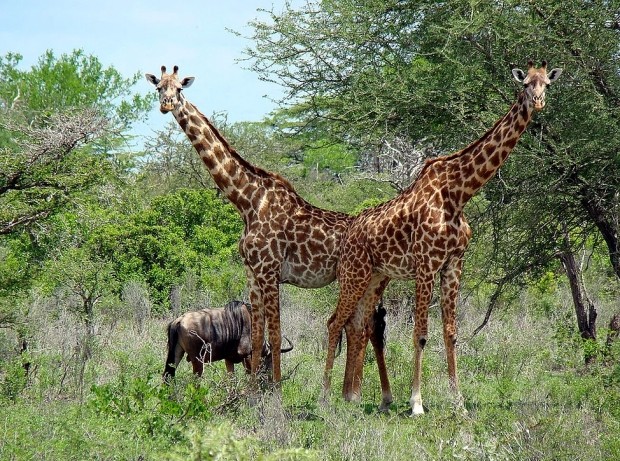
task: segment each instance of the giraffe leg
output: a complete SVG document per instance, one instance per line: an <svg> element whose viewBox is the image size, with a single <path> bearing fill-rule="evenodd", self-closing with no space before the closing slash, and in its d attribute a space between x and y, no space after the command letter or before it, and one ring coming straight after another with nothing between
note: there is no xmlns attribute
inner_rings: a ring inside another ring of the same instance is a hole
<svg viewBox="0 0 620 461"><path fill-rule="evenodd" d="M380 411L389 411L389 406L393 400L385 359L385 309L381 314L378 309L383 309L382 305L376 308L377 303L381 297L390 280L386 277L378 280L374 298L371 301L370 318L367 317L366 324L369 330L366 338L370 340L374 351L380 379L382 394L382 401L379 407ZM364 343L364 350L366 346Z"/></svg>
<svg viewBox="0 0 620 461"><path fill-rule="evenodd" d="M323 393L322 400L327 401L331 384L331 372L333 368L335 356L335 352L340 334L343 328L356 311L357 306L364 293L370 279L371 269L370 265L365 265L358 259L354 262L341 259L339 269L340 295L336 310L328 322L328 349L323 384ZM348 351L350 346L355 347L359 333L359 329L351 329L351 334L347 339L347 357L352 357L353 352Z"/></svg>
<svg viewBox="0 0 620 461"><path fill-rule="evenodd" d="M257 273L253 273L253 285L250 294L251 303L255 303L254 299L258 299L258 307L261 309L252 308L252 352L251 371L255 378L260 367L262 356L262 352L265 335L265 319L267 322L267 326L269 330L269 339L272 351L272 370L271 377L272 381L278 383L281 379L280 363L281 357L281 339L280 324L279 301L279 285L277 279L271 276L263 276Z"/></svg>
<svg viewBox="0 0 620 461"><path fill-rule="evenodd" d="M335 357L335 352L340 334L344 326L346 319L351 315L355 305L350 303L348 305L340 301L339 302L337 308L337 315L332 317L331 321L328 324L328 348L323 383L322 399L325 403L328 399L329 393L331 386L331 372L333 368ZM347 349L350 345L347 341Z"/></svg>
<svg viewBox="0 0 620 461"><path fill-rule="evenodd" d="M373 310L372 317L369 323L370 327L369 336L374 351L380 379L382 394L382 401L379 407L380 412L389 412L389 407L393 400L385 358L385 310L381 303L376 310Z"/></svg>
<svg viewBox="0 0 620 461"><path fill-rule="evenodd" d="M441 300L443 331L450 385L455 397L457 405L463 406L463 400L459 390L459 384L457 372L456 355L457 328L456 321L456 306L458 297L460 281L462 269L462 257L456 258L441 271Z"/></svg>
<svg viewBox="0 0 620 461"><path fill-rule="evenodd" d="M412 410L412 415L424 414L421 393L421 375L423 350L427 340L428 322L428 309L432 294L434 274L424 274L416 278L416 291L415 322L413 338L414 344L414 357L412 387L412 393L410 403Z"/></svg>
<svg viewBox="0 0 620 461"><path fill-rule="evenodd" d="M347 338L347 354L344 379L343 384L343 396L346 401L360 402L361 398L361 384L363 369L363 364L365 353L365 346L367 343L366 332L362 324L359 320L352 318L345 325L345 330Z"/></svg>
<svg viewBox="0 0 620 461"><path fill-rule="evenodd" d="M246 265L246 271L248 278L249 291L250 302L252 306L251 313L251 336L252 350L250 372L251 370L252 380L255 380L260 364L264 339L264 307L261 290L255 278L253 271Z"/></svg>
<svg viewBox="0 0 620 461"><path fill-rule="evenodd" d="M351 355L355 361L352 367L347 361L347 373L345 373L344 392L351 396L361 397L361 385L363 377L363 366L368 340L372 341L381 382L382 392L382 401L381 408L387 407L392 400L385 360L383 346L383 327L380 333L375 330L375 321L376 305L389 281L387 277L374 275L364 295L357 308L357 313L363 312L363 320L355 319L359 340L354 342L355 351Z"/></svg>
<svg viewBox="0 0 620 461"><path fill-rule="evenodd" d="M281 380L281 328L279 302L279 283L275 279L265 285L263 292L263 300L265 307L265 314L267 321L267 325L269 333L269 341L271 346L272 358L272 381L278 384Z"/></svg>

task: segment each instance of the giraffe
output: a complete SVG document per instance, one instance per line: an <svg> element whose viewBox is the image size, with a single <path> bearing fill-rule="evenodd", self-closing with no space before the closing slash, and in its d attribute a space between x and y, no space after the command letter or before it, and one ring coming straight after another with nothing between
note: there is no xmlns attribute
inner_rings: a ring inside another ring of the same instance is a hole
<svg viewBox="0 0 620 461"><path fill-rule="evenodd" d="M275 383L281 380L280 360L281 340L279 301L279 284L286 283L305 288L318 288L330 283L336 279L336 266L341 238L353 218L348 214L321 209L312 205L299 196L290 183L282 177L253 165L239 155L206 117L183 96L182 91L193 83L194 77L178 78L178 65L169 73L161 66L161 79L152 74L146 74L147 80L156 86L159 96L161 113L171 112L200 156L217 186L240 213L245 226L239 244L239 250L245 266L248 279L250 301L252 305L252 354L251 371L254 376L259 368L266 320L273 352L272 363L272 378ZM373 346L377 340L371 335Z"/></svg>
<svg viewBox="0 0 620 461"><path fill-rule="evenodd" d="M479 139L456 153L427 160L415 181L397 197L376 207L364 211L354 219L343 239L337 274L340 287L340 294L336 310L328 322L328 350L323 383L323 400L328 398L336 343L343 326L347 333L347 361L343 388L345 400L357 401L360 397L362 363L367 335L364 330L364 323L371 314L371 307L377 292L382 290L390 279L416 279L416 305L414 315L414 365L410 403L412 415L424 414L421 395L421 370L423 350L427 340L428 309L437 273L440 280L442 322L450 385L458 403L463 406L457 375L455 346L457 338L456 307L464 254L472 233L462 210L469 199L492 178L505 161L532 118L534 112L544 108L546 88L560 76L562 69L553 69L548 74L546 60L539 69L529 60L527 73L517 68L512 69L513 77L525 86L506 115Z"/></svg>

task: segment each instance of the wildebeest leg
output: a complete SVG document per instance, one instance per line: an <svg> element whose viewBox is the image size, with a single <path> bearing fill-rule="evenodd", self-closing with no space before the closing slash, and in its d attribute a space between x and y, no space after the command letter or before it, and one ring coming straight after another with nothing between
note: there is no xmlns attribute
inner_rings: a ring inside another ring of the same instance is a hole
<svg viewBox="0 0 620 461"><path fill-rule="evenodd" d="M204 367L204 363L197 357L193 357L191 360L192 365L194 374L195 374L199 377L201 377L202 376Z"/></svg>
<svg viewBox="0 0 620 461"><path fill-rule="evenodd" d="M234 363L227 359L225 359L226 368L228 373L234 373Z"/></svg>

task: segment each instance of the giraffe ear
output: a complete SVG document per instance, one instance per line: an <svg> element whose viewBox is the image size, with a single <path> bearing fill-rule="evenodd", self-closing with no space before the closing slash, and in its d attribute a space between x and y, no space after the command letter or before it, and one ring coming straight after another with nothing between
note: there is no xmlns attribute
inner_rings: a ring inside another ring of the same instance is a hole
<svg viewBox="0 0 620 461"><path fill-rule="evenodd" d="M154 85L156 85L161 81L155 75L147 73L148 74L145 74L146 79Z"/></svg>
<svg viewBox="0 0 620 461"><path fill-rule="evenodd" d="M551 83L557 80L561 74L563 70L564 69L558 68L554 68L549 72L547 76L549 79L550 83Z"/></svg>
<svg viewBox="0 0 620 461"><path fill-rule="evenodd" d="M195 78L193 77L185 77L181 82L182 88L187 88L192 85L193 82Z"/></svg>
<svg viewBox="0 0 620 461"><path fill-rule="evenodd" d="M525 80L526 76L526 75L523 70L517 68L513 68L512 70L512 74L516 81L520 83L521 83Z"/></svg>

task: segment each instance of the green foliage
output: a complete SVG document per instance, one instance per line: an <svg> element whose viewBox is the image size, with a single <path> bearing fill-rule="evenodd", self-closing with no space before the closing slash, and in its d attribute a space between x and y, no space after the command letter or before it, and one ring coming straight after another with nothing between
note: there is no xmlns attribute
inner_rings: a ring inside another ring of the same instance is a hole
<svg viewBox="0 0 620 461"><path fill-rule="evenodd" d="M80 214L83 203L101 192L100 185L117 183L121 171L114 157L125 138L126 131L149 107L152 96L143 97L130 91L138 76L126 80L112 67L104 68L97 58L78 50L58 57L51 51L46 52L31 69L20 69L21 56L12 52L0 58L0 107L3 112L0 129L0 249L0 309L2 318L11 318L12 324L24 322L17 301L35 280L41 281L54 272L38 276L49 258L58 257L61 251L52 244L67 245L75 252L75 242L67 238L68 227L58 215ZM83 262L96 261L88 248L75 255ZM106 290L112 291L116 288L110 285ZM81 230L78 239L84 239ZM50 276L46 281L53 285Z"/></svg>
<svg viewBox="0 0 620 461"><path fill-rule="evenodd" d="M111 262L120 281L143 280L148 284L157 303L166 305L171 288L180 284L188 273L194 273L198 275L204 287L211 289L223 298L229 295L238 295L244 283L239 276L242 270L237 259L237 243L242 231L242 224L235 209L217 197L214 191L204 190L180 189L172 193L155 198L145 210L97 229L91 240L92 245L97 247L97 252Z"/></svg>
<svg viewBox="0 0 620 461"><path fill-rule="evenodd" d="M178 447L167 459L182 461L186 460L201 461L247 461L251 460L266 461L296 461L320 459L314 451L299 448L282 450L262 450L257 440L249 437L237 438L231 425L225 423L211 428L206 433L201 426L195 426L191 428L189 433L190 447Z"/></svg>
<svg viewBox="0 0 620 461"><path fill-rule="evenodd" d="M361 202L357 207L352 210L352 214L356 215L366 209L375 207L379 205L385 201L377 198L370 198Z"/></svg>
<svg viewBox="0 0 620 461"><path fill-rule="evenodd" d="M37 350L26 387L17 386L13 401L5 397L0 414L0 459L50 458L61 459L342 459L394 460L441 459L615 459L620 453L616 435L620 424L620 373L615 355L608 362L584 369L580 342L559 342L552 331L556 320L540 313L527 293L472 339L467 336L484 310L472 304L460 323L459 371L468 415L455 414L445 367L439 315L432 315L423 373L423 394L429 413L414 419L406 417L411 389L411 325L406 314L388 310L387 363L395 399L389 415L379 414L376 408L380 398L376 365L371 361L365 364L362 401L359 405L343 402L339 392L344 370L344 355L336 360L331 398L328 406L319 405L324 357L320 344L325 334L326 313L319 315L305 303L316 301L311 290L293 290L295 297L283 311L287 314L285 327L296 348L283 358L284 376L281 399L266 392L256 406L247 404L247 379L240 368L233 377L227 377L222 363L211 365L199 381L191 375L190 367L180 366L173 384L163 385L160 377L165 349L165 322L153 318L139 335L130 319L105 334L106 346L97 348L89 362L84 395L81 399L65 388L75 381L57 352L43 341ZM16 363L11 376L20 376Z"/></svg>
<svg viewBox="0 0 620 461"><path fill-rule="evenodd" d="M16 402L18 398L27 385L26 371L23 365L24 357L19 357L8 362L2 363L3 371L3 376L0 385L0 401Z"/></svg>
<svg viewBox="0 0 620 461"><path fill-rule="evenodd" d="M31 114L50 113L63 108L89 108L96 107L110 118L114 118L125 129L151 108L154 95L142 96L130 90L141 77L138 73L128 79L123 77L113 66L105 68L98 58L92 55L87 55L81 50L76 50L58 57L49 49L39 59L37 63L28 70L22 70L18 68L23 56L13 53L9 53L0 59L0 100L11 102L19 93L19 102L26 105Z"/></svg>
<svg viewBox="0 0 620 461"><path fill-rule="evenodd" d="M552 268L563 228L569 229L573 248L580 248L586 238L596 235L605 246L612 271L620 278L617 189L620 182L616 148L620 131L617 107L620 93L617 12L612 3L574 2L559 11L555 0L532 2L400 2L393 0L355 2L329 1L299 6L287 5L281 12L269 11L266 20L253 21L255 43L247 52L253 68L265 80L281 82L288 91L285 103L293 106L288 111L306 137L314 136L374 150L382 139L399 136L413 143L431 143L447 153L466 146L487 130L509 107L517 90L508 69L513 65L524 67L528 59L550 61L550 67L563 67L566 73L547 93L548 107L534 119L508 163L502 168L502 181L492 180L482 192L490 203L484 208L468 207L489 255L483 261L487 277L501 285L523 282L523 277L539 275Z"/></svg>
<svg viewBox="0 0 620 461"><path fill-rule="evenodd" d="M307 168L328 169L336 173L340 173L353 167L356 159L349 148L345 145L341 144L322 146L321 145L309 146L305 153L303 161Z"/></svg>
<svg viewBox="0 0 620 461"><path fill-rule="evenodd" d="M4 239L4 246L0 246L0 300L7 296L18 289L28 285L28 277L32 274L32 269L29 264L28 251L28 246L25 238L11 238L9 239Z"/></svg>
<svg viewBox="0 0 620 461"><path fill-rule="evenodd" d="M134 430L143 437L158 436L167 436L171 442L183 439L181 428L177 425L184 419L208 423L212 418L212 413L208 405L210 392L207 388L198 386L194 383L190 383L183 389L181 397L172 387L162 385L160 376L147 378L141 377L132 378L121 375L119 381L92 387L88 406L98 414L114 418L127 419L135 424Z"/></svg>

